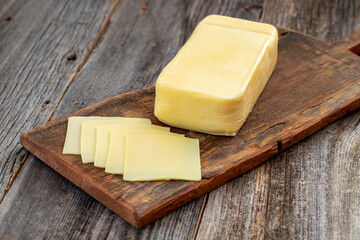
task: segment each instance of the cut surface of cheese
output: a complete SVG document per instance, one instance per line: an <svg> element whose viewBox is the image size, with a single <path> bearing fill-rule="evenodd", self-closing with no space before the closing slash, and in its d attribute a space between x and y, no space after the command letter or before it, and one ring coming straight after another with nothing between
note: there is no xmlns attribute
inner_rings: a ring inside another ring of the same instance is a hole
<svg viewBox="0 0 360 240"><path fill-rule="evenodd" d="M112 129L117 129L121 131L127 131L138 130L142 131L147 130L154 130L165 131L169 132L171 128L167 127L163 127L149 124L120 124L122 125L114 124L99 124L96 128L97 133L96 136L96 146L95 153L94 166L102 168L106 167L107 156L109 148L110 138L110 134Z"/></svg>
<svg viewBox="0 0 360 240"><path fill-rule="evenodd" d="M167 134L149 133L133 133L126 133L126 146L124 172L123 179L127 181L140 181L163 180L168 180L172 179L177 180L184 180L197 181L201 180L201 172L199 146L199 140Z"/></svg>
<svg viewBox="0 0 360 240"><path fill-rule="evenodd" d="M167 124L178 127L206 133L231 136L235 135L246 119L256 102L271 75L277 60L277 49L278 37L276 28L272 25L217 15L207 17L200 22L189 39L174 58L163 70L159 76L156 83L155 116L161 121Z"/></svg>
<svg viewBox="0 0 360 240"><path fill-rule="evenodd" d="M82 122L81 129L81 158L83 163L93 163L95 159L96 139L96 131L97 125L102 124L136 124L134 123L141 124L151 124L151 121L149 119L137 118L129 118L124 117L120 118L107 120L91 121L86 121Z"/></svg>
<svg viewBox="0 0 360 240"><path fill-rule="evenodd" d="M168 132L168 131L152 129L128 129L126 130L118 128L119 129L112 129L111 131L110 142L107 156L105 172L112 174L123 174L124 172L125 153L126 149L126 134L132 132L144 133L165 134L177 136L184 137L184 135ZM138 145L140 152L142 147L143 146Z"/></svg>
<svg viewBox="0 0 360 240"><path fill-rule="evenodd" d="M90 116L77 116L73 117L69 117L68 120L66 136L62 154L76 154L80 155L81 153L81 124L85 121L95 121L104 120L117 119L117 117L110 117Z"/></svg>

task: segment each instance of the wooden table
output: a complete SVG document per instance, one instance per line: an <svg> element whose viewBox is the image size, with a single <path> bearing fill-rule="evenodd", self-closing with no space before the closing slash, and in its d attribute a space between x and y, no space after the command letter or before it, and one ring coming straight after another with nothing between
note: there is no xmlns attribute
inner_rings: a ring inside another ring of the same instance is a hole
<svg viewBox="0 0 360 240"><path fill-rule="evenodd" d="M126 0L81 1L67 0L0 0L0 118L2 127L0 133L0 239L7 239L230 239L270 238L287 239L301 238L310 239L358 239L360 232L360 111L353 112L256 168L172 213L142 230L136 229L26 151L18 142L21 133L36 126L117 94L146 87L154 83L159 73L184 43L200 20L208 14L219 14L266 22L300 31L330 41L342 40L360 27L360 1L352 1L240 0L236 1Z"/></svg>

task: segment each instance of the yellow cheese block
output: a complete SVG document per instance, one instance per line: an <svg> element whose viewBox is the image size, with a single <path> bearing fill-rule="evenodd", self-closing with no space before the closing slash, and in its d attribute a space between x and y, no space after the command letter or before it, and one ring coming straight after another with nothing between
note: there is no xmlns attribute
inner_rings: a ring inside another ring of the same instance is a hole
<svg viewBox="0 0 360 240"><path fill-rule="evenodd" d="M102 124L129 124L133 123L134 125L135 123L142 124L140 123L147 124L151 124L151 121L149 119L137 118L127 118L124 117L112 120L89 121L84 121L81 126L81 154L82 162L85 163L93 163L95 159L96 139L96 131L97 125Z"/></svg>
<svg viewBox="0 0 360 240"><path fill-rule="evenodd" d="M112 129L111 131L110 142L107 156L105 172L112 174L123 174L124 172L125 153L126 145L126 139L125 137L127 133L132 132L163 134L173 135L177 136L184 137L184 135L168 132L167 133L168 128L154 129L149 128L145 129L144 128L130 129L126 129L126 130L118 128L119 129ZM139 151L141 151L142 147L141 145L138 145Z"/></svg>
<svg viewBox="0 0 360 240"><path fill-rule="evenodd" d="M81 154L81 124L85 121L97 121L101 120L120 119L117 117L109 117L89 116L90 117L84 116L78 116L74 117L69 117L68 120L67 130L66 137L63 149L63 154Z"/></svg>
<svg viewBox="0 0 360 240"><path fill-rule="evenodd" d="M156 83L155 116L161 121L170 125L201 132L220 135L235 135L246 119L264 88L275 66L277 59L277 49L278 37L276 28L272 25L216 15L206 17L200 22L189 39L174 58L163 70L159 76Z"/></svg>
<svg viewBox="0 0 360 240"><path fill-rule="evenodd" d="M142 131L145 130L149 130L153 129L154 130L165 131L169 132L171 128L167 127L163 127L149 124L133 124L129 125L125 124L117 125L119 124L99 124L101 125L97 125L97 127L96 132L97 130L96 139L96 144L95 155L94 166L102 168L106 167L107 156L109 148L110 136L111 130L113 129L117 129L121 131L125 131L138 130Z"/></svg>
<svg viewBox="0 0 360 240"><path fill-rule="evenodd" d="M200 162L199 143L198 139L175 136L170 134L148 133L126 133L126 147L124 171L123 179L127 181L140 181L163 180L175 179L176 180L184 180L197 181L201 180L201 171Z"/></svg>

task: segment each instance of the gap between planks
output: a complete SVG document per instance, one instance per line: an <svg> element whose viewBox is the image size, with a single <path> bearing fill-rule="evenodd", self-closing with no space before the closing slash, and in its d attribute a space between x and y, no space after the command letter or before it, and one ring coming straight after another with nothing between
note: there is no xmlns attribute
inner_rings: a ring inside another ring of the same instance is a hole
<svg viewBox="0 0 360 240"><path fill-rule="evenodd" d="M13 176L11 177L9 182L6 187L3 195L1 199L0 200L0 204L1 204L11 187L17 176L20 171L21 168L27 159L29 155L29 153L28 151L20 162L19 166L18 166L14 172Z"/></svg>
<svg viewBox="0 0 360 240"><path fill-rule="evenodd" d="M97 45L101 36L103 35L115 11L117 6L120 2L122 0L115 0L111 7L110 11L108 15L101 26L99 31L96 35L94 39L87 52L74 73L71 75L71 79L64 91L60 99L54 108L49 117L46 121L47 122L51 121L56 111L67 91L71 85L74 81L77 75L81 70L84 65L85 65L91 54ZM17 176L30 154L29 155L29 151L23 158L20 163L20 164L14 173L5 189L5 191L1 199L0 200L0 205L6 196ZM139 15L140 14L146 9L147 5L146 6L144 5L140 11Z"/></svg>
<svg viewBox="0 0 360 240"><path fill-rule="evenodd" d="M200 212L197 222L193 238L193 240L196 240L200 226L201 226L201 224L204 212L208 201L208 197L209 193L207 193L204 198L202 206Z"/></svg>

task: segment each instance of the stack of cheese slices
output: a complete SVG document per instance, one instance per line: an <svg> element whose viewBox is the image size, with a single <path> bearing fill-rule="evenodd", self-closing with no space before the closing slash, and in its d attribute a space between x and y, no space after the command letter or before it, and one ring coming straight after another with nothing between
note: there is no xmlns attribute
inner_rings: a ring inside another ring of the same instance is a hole
<svg viewBox="0 0 360 240"><path fill-rule="evenodd" d="M68 122L66 137L63 150L63 154L76 154L81 155L82 163L94 163L94 167L104 168L106 173L113 174L123 174L123 180L134 181L169 180L169 179L197 181L201 180L201 171L200 162L199 143L198 139L187 138L183 135L169 132L171 128L152 125L149 119L139 118L111 117L99 117L95 116L89 117L78 116L76 117L69 117Z"/></svg>

